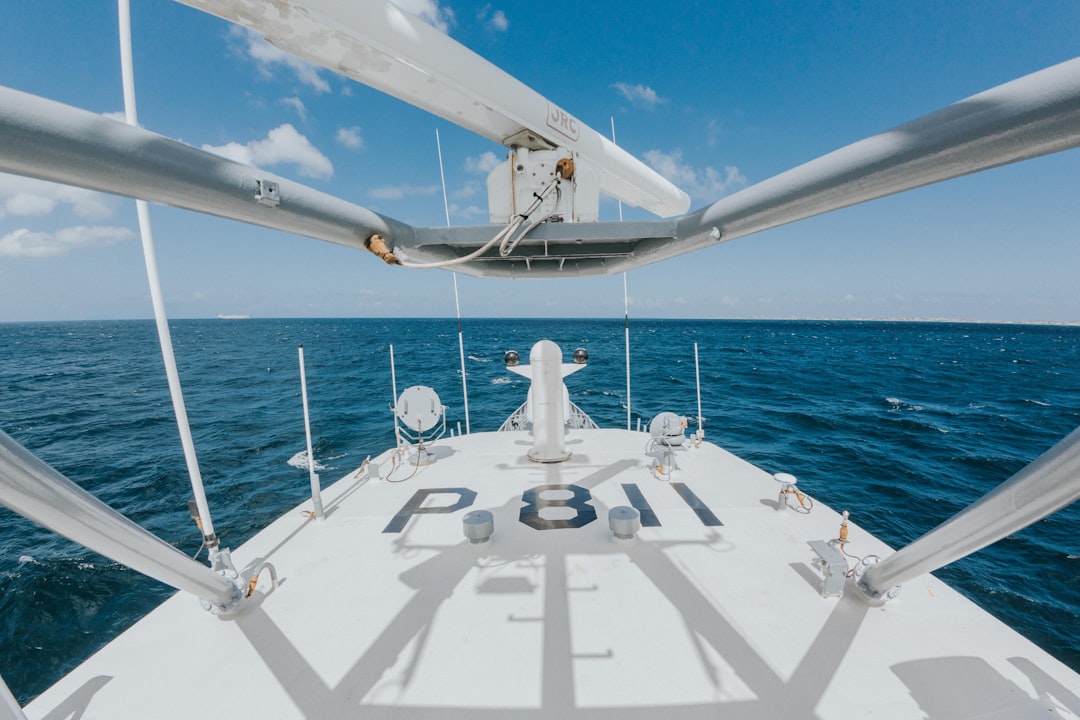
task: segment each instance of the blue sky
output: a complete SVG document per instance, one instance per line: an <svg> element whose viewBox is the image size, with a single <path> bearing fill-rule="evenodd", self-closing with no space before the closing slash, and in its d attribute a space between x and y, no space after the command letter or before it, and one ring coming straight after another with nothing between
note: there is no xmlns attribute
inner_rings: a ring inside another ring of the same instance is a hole
<svg viewBox="0 0 1080 720"><path fill-rule="evenodd" d="M691 195L694 209L805 161L998 84L1071 58L1080 51L1080 4L1073 0L1038 2L772 3L766 2L648 3L550 1L546 3L401 0L409 8L603 133L614 119L620 145L666 174ZM894 196L727 243L629 273L632 317L717 317L942 318L1020 321L1080 322L1080 151L1074 150ZM486 223L485 171L503 148L368 88L282 57L259 38L191 8L162 0L136 0L132 9L139 123L162 135L229 154L403 221L420 225L445 224L434 131L440 131L453 224ZM167 308L172 317L213 317L222 312L264 317L449 316L454 314L452 277L447 271L390 269L364 252L154 205L151 212ZM0 321L144 318L152 315L133 201L0 175ZM101 113L122 112L115 4L107 0L8 2L0 29L0 83ZM581 281L494 281L458 276L464 316L622 317L622 275ZM618 218L612 200L601 204L602 219ZM626 219L648 217L640 210L626 209Z"/></svg>

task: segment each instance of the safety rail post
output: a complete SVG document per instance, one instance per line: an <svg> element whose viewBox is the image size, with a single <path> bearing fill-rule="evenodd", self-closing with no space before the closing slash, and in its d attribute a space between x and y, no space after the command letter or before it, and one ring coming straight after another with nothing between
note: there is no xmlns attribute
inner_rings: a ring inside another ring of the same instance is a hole
<svg viewBox="0 0 1080 720"><path fill-rule="evenodd" d="M399 420L397 412L397 404L398 396L396 388L396 373L393 343L389 344L389 355L391 375L392 393L392 410L394 426L395 447L401 448L403 442L399 425Z"/></svg>
<svg viewBox="0 0 1080 720"><path fill-rule="evenodd" d="M1003 483L952 518L906 546L866 569L855 585L869 600L878 601L889 596L896 587L922 574L931 572L994 543L1063 508L1080 498L1080 427Z"/></svg>
<svg viewBox="0 0 1080 720"><path fill-rule="evenodd" d="M624 332L626 379L627 417L627 430L631 431L631 382L630 359L630 340L627 277L627 273L623 272L624 306ZM621 214L621 203L620 205L620 216Z"/></svg>
<svg viewBox="0 0 1080 720"><path fill-rule="evenodd" d="M703 420L702 415L701 392L699 358L698 345L696 341L694 344L695 370L696 391L697 399L697 437L699 442L703 437Z"/></svg>
<svg viewBox="0 0 1080 720"><path fill-rule="evenodd" d="M313 455L313 449L310 424L303 345L299 344L298 349L303 411L306 440L308 467L315 517L320 520L324 519L324 510L321 495L321 489L319 476L315 471L315 461Z"/></svg>
<svg viewBox="0 0 1080 720"><path fill-rule="evenodd" d="M172 546L122 515L39 459L4 432L0 431L0 503L17 513L108 558L171 586L202 598L214 613L227 612L239 602L242 593L236 583L188 557Z"/></svg>

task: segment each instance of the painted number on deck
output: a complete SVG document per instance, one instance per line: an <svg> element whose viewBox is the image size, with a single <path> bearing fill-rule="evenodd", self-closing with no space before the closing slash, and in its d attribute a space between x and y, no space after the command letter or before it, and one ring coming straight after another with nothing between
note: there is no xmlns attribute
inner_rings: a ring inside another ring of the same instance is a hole
<svg viewBox="0 0 1080 720"><path fill-rule="evenodd" d="M523 505L519 513L519 521L537 530L579 528L597 520L596 510L591 504L592 497L588 488L571 484L538 486L525 491L522 496ZM400 533L414 515L452 513L472 506L478 493L467 488L418 489L395 515L382 533ZM670 483L673 489L694 512L704 526L718 526L723 524L707 505L684 483ZM637 484L621 484L629 502L641 514L642 527L658 527L662 524ZM567 508L568 517L558 518L543 517L542 512L547 508ZM426 499L439 495L456 496L456 500L450 503L434 501L430 505L424 506ZM552 497L557 493L569 493L569 497Z"/></svg>

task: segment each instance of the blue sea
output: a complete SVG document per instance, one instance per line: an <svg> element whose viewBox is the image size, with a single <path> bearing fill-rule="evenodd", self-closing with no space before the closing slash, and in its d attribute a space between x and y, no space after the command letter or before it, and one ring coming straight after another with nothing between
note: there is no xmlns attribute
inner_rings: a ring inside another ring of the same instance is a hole
<svg viewBox="0 0 1080 720"><path fill-rule="evenodd" d="M696 417L694 342L699 346L705 437L773 472L793 472L802 488L896 547L913 540L991 489L1080 425L1080 327L943 323L631 320L632 422L666 410ZM325 485L392 444L390 345L394 348L397 387L431 385L449 408L450 425L465 428L455 319L288 320L178 320L170 323L198 456L218 535L233 548L309 494L296 346L304 344L316 459ZM0 324L0 428L99 498L190 555L199 549L199 535L186 510L191 494L153 323L149 321ZM0 673L24 704L171 594L169 589L56 536L0 508ZM1080 503L938 573L985 608L1080 672ZM525 358L533 341L545 337L559 342L567 356L578 345L590 351L589 368L566 379L572 398L602 426L626 426L624 326L622 320L465 320L463 324L471 430L494 430L524 399L526 381L504 370L503 352L514 348Z"/></svg>

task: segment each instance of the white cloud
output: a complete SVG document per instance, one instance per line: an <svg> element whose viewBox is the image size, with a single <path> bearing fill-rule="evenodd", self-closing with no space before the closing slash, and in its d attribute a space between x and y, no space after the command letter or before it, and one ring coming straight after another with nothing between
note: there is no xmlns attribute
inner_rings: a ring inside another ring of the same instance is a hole
<svg viewBox="0 0 1080 720"><path fill-rule="evenodd" d="M387 200L399 200L407 197L426 196L434 194L440 191L440 185L421 186L402 185L398 186L388 186L374 189L369 192L370 196L378 199Z"/></svg>
<svg viewBox="0 0 1080 720"><path fill-rule="evenodd" d="M461 206L455 203L450 203L449 210L453 216L470 220L474 218L487 217L489 212L485 209L475 205Z"/></svg>
<svg viewBox="0 0 1080 720"><path fill-rule="evenodd" d="M667 101L662 98L650 87L641 84L631 85L627 83L617 82L613 86L624 98L635 105L649 109L653 109L659 104Z"/></svg>
<svg viewBox="0 0 1080 720"><path fill-rule="evenodd" d="M443 33L448 33L450 27L454 22L454 14L451 8L441 7L437 0L392 0L393 3L403 10L416 16L420 19Z"/></svg>
<svg viewBox="0 0 1080 720"><path fill-rule="evenodd" d="M356 125L351 127L342 127L337 130L336 137L336 141L349 149L358 150L364 148L364 143L361 134L361 128Z"/></svg>
<svg viewBox="0 0 1080 720"><path fill-rule="evenodd" d="M0 237L0 256L11 257L31 257L40 258L64 255L76 248L109 246L134 237L134 232L128 228L118 227L100 227L77 226L60 230L54 233L36 232L23 228Z"/></svg>
<svg viewBox="0 0 1080 720"><path fill-rule="evenodd" d="M723 132L723 127L719 122L712 118L708 123L707 128L706 143L708 147L716 147Z"/></svg>
<svg viewBox="0 0 1080 720"><path fill-rule="evenodd" d="M465 161L465 168L467 172L487 175L505 159L497 155L493 152L487 151L478 156L472 157L467 157Z"/></svg>
<svg viewBox="0 0 1080 720"><path fill-rule="evenodd" d="M451 197L458 200L462 200L474 197L481 193L482 188L480 182L470 181L450 193Z"/></svg>
<svg viewBox="0 0 1080 720"><path fill-rule="evenodd" d="M250 141L245 144L231 142L221 146L203 145L201 149L241 163L254 166L270 166L280 164L295 164L300 176L328 179L333 173L332 163L290 124L284 124L269 131L266 139Z"/></svg>
<svg viewBox="0 0 1080 720"><path fill-rule="evenodd" d="M114 202L109 196L93 191L49 182L41 180L0 173L0 219L9 216L44 216L53 212L59 204L69 205L78 217L88 220L100 220L108 217L113 213Z"/></svg>
<svg viewBox="0 0 1080 720"><path fill-rule="evenodd" d="M229 33L230 37L241 45L239 51L257 63L260 73L266 78L274 77L274 66L282 66L294 73L299 81L318 92L330 92L330 86L320 74L317 66L274 47L260 34L250 29L232 26Z"/></svg>
<svg viewBox="0 0 1080 720"><path fill-rule="evenodd" d="M489 4L483 7L477 15L478 20L487 28L498 32L504 32L508 30L509 22L503 10L493 10L492 6Z"/></svg>
<svg viewBox="0 0 1080 720"><path fill-rule="evenodd" d="M282 99L280 102L291 107L296 110L297 113L301 120L306 120L307 116L307 111L303 102L297 97L288 97Z"/></svg>
<svg viewBox="0 0 1080 720"><path fill-rule="evenodd" d="M726 166L722 172L708 166L702 170L696 169L683 162L681 149L668 153L664 153L658 150L650 150L644 154L646 161L659 173L695 198L713 200L743 187L747 184L747 180L735 166Z"/></svg>

